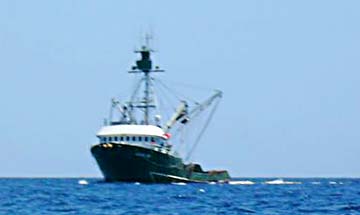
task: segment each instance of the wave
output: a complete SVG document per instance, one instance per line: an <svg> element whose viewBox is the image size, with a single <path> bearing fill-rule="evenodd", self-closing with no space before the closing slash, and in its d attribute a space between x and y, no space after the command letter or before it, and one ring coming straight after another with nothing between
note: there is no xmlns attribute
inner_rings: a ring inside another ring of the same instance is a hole
<svg viewBox="0 0 360 215"><path fill-rule="evenodd" d="M79 179L78 184L83 185L88 185L89 183L85 180L80 180Z"/></svg>
<svg viewBox="0 0 360 215"><path fill-rule="evenodd" d="M329 181L329 184L333 185L338 184L343 184L343 182Z"/></svg>
<svg viewBox="0 0 360 215"><path fill-rule="evenodd" d="M321 182L311 182L311 184L317 185L321 184Z"/></svg>
<svg viewBox="0 0 360 215"><path fill-rule="evenodd" d="M174 183L170 183L174 185L179 185L183 186L188 185L186 183L182 182L172 182Z"/></svg>
<svg viewBox="0 0 360 215"><path fill-rule="evenodd" d="M229 181L228 184L233 185L251 185L256 184L254 182L250 181L246 180L248 181Z"/></svg>
<svg viewBox="0 0 360 215"><path fill-rule="evenodd" d="M263 182L266 184L273 185L288 185L297 184L301 184L301 182L289 181L285 181L282 179L277 179L275 180Z"/></svg>

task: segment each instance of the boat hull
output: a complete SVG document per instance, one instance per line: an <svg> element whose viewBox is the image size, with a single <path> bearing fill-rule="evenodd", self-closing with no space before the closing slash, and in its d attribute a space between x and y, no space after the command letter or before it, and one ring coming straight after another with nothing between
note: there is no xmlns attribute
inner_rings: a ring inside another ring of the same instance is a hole
<svg viewBox="0 0 360 215"><path fill-rule="evenodd" d="M122 144L111 144L112 147L105 147L101 145L92 146L91 150L92 154L96 160L103 174L106 181L149 182L169 182L164 178L161 179L153 175L156 173L170 175L175 175L181 177L185 177L186 171L185 173L184 165L181 159L168 154L138 146Z"/></svg>
<svg viewBox="0 0 360 215"><path fill-rule="evenodd" d="M219 181L225 181L230 179L227 171L215 171L205 172L198 168L193 168L195 165L185 165L181 159L170 154L134 145L122 144L99 144L92 147L91 152L97 163L106 181L140 182L147 183L159 183L182 182L196 182Z"/></svg>

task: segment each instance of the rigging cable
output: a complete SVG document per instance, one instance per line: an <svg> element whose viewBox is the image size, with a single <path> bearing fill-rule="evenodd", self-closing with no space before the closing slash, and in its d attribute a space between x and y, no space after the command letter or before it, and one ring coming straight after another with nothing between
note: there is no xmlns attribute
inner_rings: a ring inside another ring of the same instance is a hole
<svg viewBox="0 0 360 215"><path fill-rule="evenodd" d="M220 103L220 100L217 100L217 101L210 113L210 114L204 126L197 137L196 141L195 142L187 155L185 160L188 161L192 155L195 149L200 141L200 140L208 126L211 120L212 119L217 108L219 103Z"/></svg>
<svg viewBox="0 0 360 215"><path fill-rule="evenodd" d="M173 110L171 111L175 111L176 109L176 105L173 104L174 100L175 99L171 99L171 95L170 98L167 92L166 94L166 88L159 84L156 85L158 90L165 98L166 101L167 99L168 106ZM176 99L176 103L177 102L182 100L180 99L176 96L175 95ZM153 79L158 83L159 83L161 82L157 79Z"/></svg>
<svg viewBox="0 0 360 215"><path fill-rule="evenodd" d="M203 86L200 86L187 83L175 81L173 80L166 79L166 81L170 83L171 84L182 86L187 88L191 88L195 90L210 91L213 89L211 88Z"/></svg>
<svg viewBox="0 0 360 215"><path fill-rule="evenodd" d="M195 100L182 94L181 94L167 86L166 84L159 80L157 80L158 83L162 85L162 87L163 87L176 96L179 101L183 100L185 100L180 97L186 98L185 99L195 103L196 104L197 104L199 103Z"/></svg>

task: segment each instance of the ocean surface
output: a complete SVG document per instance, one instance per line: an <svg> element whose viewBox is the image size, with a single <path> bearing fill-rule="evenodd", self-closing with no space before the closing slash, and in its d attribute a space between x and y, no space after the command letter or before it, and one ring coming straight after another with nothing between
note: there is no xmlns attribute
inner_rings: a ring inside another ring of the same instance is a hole
<svg viewBox="0 0 360 215"><path fill-rule="evenodd" d="M59 178L43 179L27 179L2 178L0 182L0 214L129 214L144 215L167 214L171 215L210 214L266 214L270 215L279 214L283 215L292 214L324 214L328 215L335 214L360 214L360 179L345 179L309 178L305 179L289 178L282 179L258 178L237 178L229 184L186 184L182 183L172 184L111 183L106 183L99 179L79 178L63 179Z"/></svg>

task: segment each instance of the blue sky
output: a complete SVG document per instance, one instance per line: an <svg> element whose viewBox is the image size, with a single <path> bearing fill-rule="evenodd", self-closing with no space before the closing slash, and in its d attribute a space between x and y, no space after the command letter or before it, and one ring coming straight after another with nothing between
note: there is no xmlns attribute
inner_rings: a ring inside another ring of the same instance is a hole
<svg viewBox="0 0 360 215"><path fill-rule="evenodd" d="M115 95L125 95L130 87L130 77L126 72L136 57L132 52L143 32L150 28L155 34L154 46L158 51L155 61L168 71L162 77L224 90L224 98L213 121L194 157L206 168L227 168L233 176L271 176L278 177L343 176L360 177L360 74L360 26L359 1L221 1L181 1L177 2L161 1L27 1L5 0L0 2L0 119L1 144L0 157L0 176L97 176L101 175L89 151L90 145L96 141L95 135L108 111L109 99Z"/></svg>

